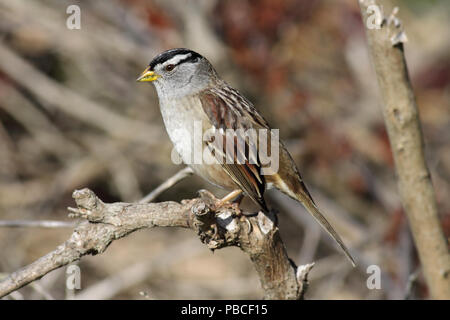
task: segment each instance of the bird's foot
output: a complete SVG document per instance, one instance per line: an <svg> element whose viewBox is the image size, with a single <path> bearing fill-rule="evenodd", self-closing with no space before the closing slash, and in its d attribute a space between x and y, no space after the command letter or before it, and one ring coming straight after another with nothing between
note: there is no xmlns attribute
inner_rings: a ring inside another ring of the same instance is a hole
<svg viewBox="0 0 450 320"><path fill-rule="evenodd" d="M218 204L221 205L228 203L236 203L239 205L242 200L243 196L242 191L243 190L238 189L234 190L227 195L221 199L219 200Z"/></svg>
<svg viewBox="0 0 450 320"><path fill-rule="evenodd" d="M235 190L230 193L221 199L216 198L211 192L202 189L198 191L201 199L212 206L216 212L222 211L220 210L229 208L235 210L233 211L240 214L239 206L243 198L242 190Z"/></svg>

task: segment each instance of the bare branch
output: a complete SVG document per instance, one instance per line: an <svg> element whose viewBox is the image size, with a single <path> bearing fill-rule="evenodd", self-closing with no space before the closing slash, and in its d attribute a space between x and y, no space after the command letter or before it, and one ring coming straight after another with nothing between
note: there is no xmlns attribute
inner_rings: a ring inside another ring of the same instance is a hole
<svg viewBox="0 0 450 320"><path fill-rule="evenodd" d="M74 222L70 222L50 220L0 220L0 227L31 227L54 228L65 228L69 227L73 228L76 224Z"/></svg>
<svg viewBox="0 0 450 320"><path fill-rule="evenodd" d="M409 77L403 49L403 43L406 37L400 22L395 16L398 10L394 10L390 17L379 19L370 29L367 24L372 18L374 6L381 8L376 0L359 0L361 12L366 29L370 53L375 69L383 101L383 113L394 158L401 200L407 215L418 251L426 280L433 298L438 299L450 299L450 257L447 243L440 224L434 192L424 155L424 145L417 106Z"/></svg>
<svg viewBox="0 0 450 320"><path fill-rule="evenodd" d="M72 217L81 217L87 219L77 226L69 239L55 250L27 266L13 273L0 283L0 298L18 289L56 269L78 260L85 255L103 253L111 242L142 228L163 227L179 227L192 229L211 250L218 249L229 246L238 246L250 257L260 278L266 299L302 299L307 286L307 275L312 266L296 267L288 257L276 224L274 215L267 216L262 213L248 217L241 212L236 203L217 207L218 200L208 191L200 191L201 198L184 200L180 203L172 202L152 203L146 204L119 203L105 204L89 189L82 189L72 193L78 208L69 208Z"/></svg>
<svg viewBox="0 0 450 320"><path fill-rule="evenodd" d="M155 189L139 201L139 203L147 203L151 202L155 199L162 193L166 190L170 188L180 181L189 176L193 174L193 170L189 167L187 167L176 173L176 174L169 178L161 184Z"/></svg>

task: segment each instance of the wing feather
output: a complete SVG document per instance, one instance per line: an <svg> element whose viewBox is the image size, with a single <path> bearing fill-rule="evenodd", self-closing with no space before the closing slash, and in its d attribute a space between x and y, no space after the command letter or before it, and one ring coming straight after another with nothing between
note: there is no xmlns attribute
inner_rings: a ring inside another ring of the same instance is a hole
<svg viewBox="0 0 450 320"><path fill-rule="evenodd" d="M244 134L246 130L259 128L268 126L262 117L255 122L251 121L252 117L247 116L253 106L234 89L227 87L218 92L211 89L201 92L200 97L203 109L222 140L222 144L216 144L211 141L207 142L208 147L213 150L217 159L219 159L223 169L231 178L244 192L248 196L263 209L267 211L268 209L263 197L266 185L266 181L261 173L261 165L256 152L252 152L255 146L250 145Z"/></svg>

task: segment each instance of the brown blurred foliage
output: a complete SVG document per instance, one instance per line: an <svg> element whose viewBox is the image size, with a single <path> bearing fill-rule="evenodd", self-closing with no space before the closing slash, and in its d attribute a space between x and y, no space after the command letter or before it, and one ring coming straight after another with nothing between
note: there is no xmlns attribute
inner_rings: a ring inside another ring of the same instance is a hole
<svg viewBox="0 0 450 320"><path fill-rule="evenodd" d="M291 257L299 264L316 261L307 298L325 299L401 299L405 297L410 276L421 268L397 194L392 157L379 106L378 89L368 56L363 27L356 1L284 0L197 1L155 0L76 1L48 0L0 0L0 46L12 51L19 60L8 61L0 54L0 128L0 220L67 220L65 207L72 205L71 193L74 188L89 187L105 201L136 201L181 168L170 161L171 144L166 134L159 113L156 94L150 86L135 83L135 79L156 54L168 48L187 47L206 56L224 78L246 95L281 134L318 203L355 254L359 267L353 270L328 238L300 206L273 192L268 193L270 205L279 210L281 232ZM248 258L237 249L220 250L212 254L188 230L163 230L143 231L116 242L103 255L82 259L82 292L106 280L106 289L88 298L179 298L224 299L259 298L262 291ZM447 1L417 1L397 1L409 41L406 46L407 59L421 115L428 161L446 234L450 236L450 77L450 9ZM8 273L49 252L70 234L70 229L2 228L0 232L0 272ZM48 275L38 282L41 290L30 287L21 290L16 298L43 299L42 290L54 298L66 297L64 269ZM198 189L207 188L220 196L223 192L192 176L158 197L158 201L183 199L195 196ZM81 30L66 29L66 7L77 3L81 9ZM366 267L377 264L382 270L381 290L368 290ZM420 273L409 295L414 298L427 298L427 291ZM1 64L33 65L33 74L15 75ZM26 79L37 75L46 80L29 83ZM129 281L119 280L122 272Z"/></svg>

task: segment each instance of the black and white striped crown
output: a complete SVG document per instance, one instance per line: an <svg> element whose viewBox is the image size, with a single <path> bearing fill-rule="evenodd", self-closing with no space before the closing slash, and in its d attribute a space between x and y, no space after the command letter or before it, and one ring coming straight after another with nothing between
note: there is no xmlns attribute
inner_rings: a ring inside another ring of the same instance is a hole
<svg viewBox="0 0 450 320"><path fill-rule="evenodd" d="M166 65L172 64L176 66L182 63L189 62L195 62L199 59L204 58L199 54L191 50L184 48L178 48L174 49L171 49L163 52L154 58L149 64L150 70L154 70L156 66L161 64Z"/></svg>

